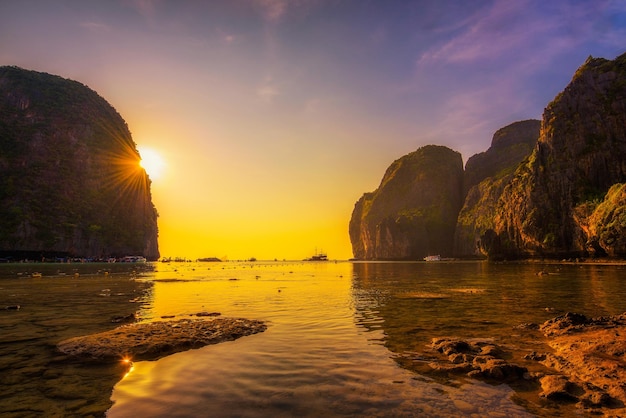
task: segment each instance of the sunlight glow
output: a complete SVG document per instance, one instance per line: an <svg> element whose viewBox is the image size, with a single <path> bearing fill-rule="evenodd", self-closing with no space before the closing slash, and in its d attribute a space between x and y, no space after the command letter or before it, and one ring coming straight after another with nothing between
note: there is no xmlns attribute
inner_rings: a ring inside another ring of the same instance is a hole
<svg viewBox="0 0 626 418"><path fill-rule="evenodd" d="M155 180L160 178L163 174L165 167L165 162L159 153L153 149L150 148L138 147L141 157L139 164L147 173L151 180Z"/></svg>
<svg viewBox="0 0 626 418"><path fill-rule="evenodd" d="M128 368L124 375L122 379L124 379L132 373L134 369L134 364L131 358L127 356L126 356L121 359L122 364L123 364L128 367Z"/></svg>

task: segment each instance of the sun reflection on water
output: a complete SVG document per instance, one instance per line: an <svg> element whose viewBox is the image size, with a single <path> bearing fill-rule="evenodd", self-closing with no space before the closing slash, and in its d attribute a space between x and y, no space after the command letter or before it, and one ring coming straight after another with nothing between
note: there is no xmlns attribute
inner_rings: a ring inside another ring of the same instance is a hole
<svg viewBox="0 0 626 418"><path fill-rule="evenodd" d="M134 368L134 364L132 360L133 359L128 356L126 356L122 358L121 363L128 368L122 379L122 380L125 379L133 372Z"/></svg>

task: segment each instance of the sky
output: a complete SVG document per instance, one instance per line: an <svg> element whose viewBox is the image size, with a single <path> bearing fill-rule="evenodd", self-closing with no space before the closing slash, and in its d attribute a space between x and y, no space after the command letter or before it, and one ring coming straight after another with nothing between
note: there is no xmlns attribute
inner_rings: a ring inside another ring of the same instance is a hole
<svg viewBox="0 0 626 418"><path fill-rule="evenodd" d="M612 59L626 51L626 1L620 0L291 0L0 0L0 64L50 73L81 82L102 95L125 119L141 154L161 157L160 172L151 172L153 201L159 213L159 246L163 257L250 259L301 259L323 250L332 260L352 257L348 225L356 200L377 188L387 167L395 160L427 144L445 145L461 153L464 161L489 147L494 131L516 121L541 117L544 107L568 84L577 68L590 56Z"/></svg>

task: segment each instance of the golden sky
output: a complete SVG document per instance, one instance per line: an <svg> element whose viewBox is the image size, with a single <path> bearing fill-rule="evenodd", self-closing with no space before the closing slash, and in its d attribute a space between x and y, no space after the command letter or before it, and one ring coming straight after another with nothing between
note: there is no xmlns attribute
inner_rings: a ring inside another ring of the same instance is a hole
<svg viewBox="0 0 626 418"><path fill-rule="evenodd" d="M87 84L115 107L128 124L139 149L156 151L163 159L161 174L152 176L152 195L159 214L161 256L196 258L204 257L301 259L323 249L333 260L352 257L347 229L353 206L362 194L375 190L386 168L397 158L430 143L450 146L467 158L488 148L494 131L514 121L541 117L544 106L567 85L577 67L590 55L613 58L624 51L626 5L615 1L576 2L565 0L475 1L259 0L171 1L163 0L59 1L37 0L7 0L0 2L0 63L55 74Z"/></svg>

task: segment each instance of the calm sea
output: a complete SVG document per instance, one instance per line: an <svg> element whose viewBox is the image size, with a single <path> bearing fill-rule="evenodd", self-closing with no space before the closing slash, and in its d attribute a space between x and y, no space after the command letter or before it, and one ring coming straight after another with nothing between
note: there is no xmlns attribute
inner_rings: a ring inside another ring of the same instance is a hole
<svg viewBox="0 0 626 418"><path fill-rule="evenodd" d="M560 416L571 412L564 407L543 403L537 396L537 387L512 387L456 376L429 374L430 340L442 336L488 339L503 346L517 358L533 350L546 350L538 332L514 328L521 323L538 323L571 310L593 316L626 312L626 270L625 266L557 264L493 264L482 262L351 263L345 262L232 262L224 263L160 263L143 267L131 265L27 264L0 265L0 417L106 415L110 417L325 417ZM266 320L268 331L234 341L179 353L154 361L135 362L130 369L121 364L103 366L73 362L55 352L55 346L60 340L114 328L113 318L135 312L141 321L185 318L202 311L219 312L224 316ZM32 272L41 272L43 277L32 277ZM20 309L3 309L19 305Z"/></svg>

